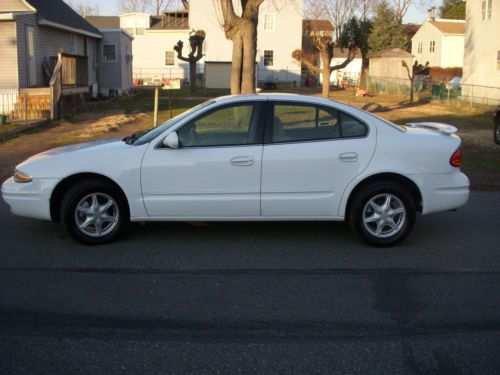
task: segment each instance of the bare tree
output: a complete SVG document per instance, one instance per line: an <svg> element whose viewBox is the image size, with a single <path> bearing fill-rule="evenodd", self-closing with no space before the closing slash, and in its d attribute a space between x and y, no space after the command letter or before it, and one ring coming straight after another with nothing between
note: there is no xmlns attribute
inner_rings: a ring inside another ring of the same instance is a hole
<svg viewBox="0 0 500 375"><path fill-rule="evenodd" d="M151 5L151 0L117 0L117 5L120 12L125 13L133 13L131 12L145 13L147 12Z"/></svg>
<svg viewBox="0 0 500 375"><path fill-rule="evenodd" d="M340 64L331 66L331 62L334 56L334 44L331 37L324 36L322 37L315 38L315 47L319 50L321 59L321 67L315 65L312 61L305 57L302 50L296 50L292 53L292 57L306 66L311 71L318 73L322 73L323 79L322 95L325 97L329 97L330 87L330 77L332 72L336 70L342 69L348 65L354 58L357 52L357 48L352 44L349 45L348 50L348 54L345 60Z"/></svg>
<svg viewBox="0 0 500 375"><path fill-rule="evenodd" d="M429 73L429 62L427 62L424 66L418 63L416 60L411 68L411 72L410 73L410 68L405 60L402 60L402 67L406 68L407 75L410 81L410 102L414 102L414 81L416 76L419 75L428 75Z"/></svg>
<svg viewBox="0 0 500 375"><path fill-rule="evenodd" d="M257 31L258 21L259 9L264 0L240 0L242 12L241 16L238 16L235 11L232 0L217 0L220 10L222 18L222 25L226 38L232 41L233 45L231 79L231 94L247 94L255 92L256 60Z"/></svg>
<svg viewBox="0 0 500 375"><path fill-rule="evenodd" d="M358 10L359 0L311 0L312 4L316 3L315 7L322 9L321 13L325 14L332 24L335 30L335 34L336 40L340 40L339 39L342 33L342 29L345 24L355 15L357 10Z"/></svg>
<svg viewBox="0 0 500 375"><path fill-rule="evenodd" d="M90 16L96 16L100 14L100 9L98 5L90 5L82 2L72 1L74 0L70 0L66 2L73 10L83 17Z"/></svg>
<svg viewBox="0 0 500 375"><path fill-rule="evenodd" d="M195 94L197 87L196 83L197 81L197 71L196 67L198 61L202 59L203 55L202 48L204 40L206 35L203 30L197 30L194 34L190 36L189 40L191 51L188 56L183 56L183 42L179 40L177 44L174 47L174 49L177 53L177 57L181 60L189 63L190 81L190 86L191 94Z"/></svg>

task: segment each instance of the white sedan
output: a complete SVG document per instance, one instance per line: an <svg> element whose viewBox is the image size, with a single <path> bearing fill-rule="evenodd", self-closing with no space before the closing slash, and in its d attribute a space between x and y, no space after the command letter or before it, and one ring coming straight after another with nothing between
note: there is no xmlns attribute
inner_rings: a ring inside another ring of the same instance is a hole
<svg viewBox="0 0 500 375"><path fill-rule="evenodd" d="M414 224L416 215L458 209L469 199L469 180L460 170L461 161L460 140L453 126L433 123L421 123L398 126L364 111L334 101L308 96L278 94L221 97L204 103L170 120L159 127L118 140L97 141L58 148L34 156L17 166L15 174L2 185L2 195L14 214L51 221L62 221L68 233L77 240L86 244L101 244L116 239L128 221L349 221L354 231L370 244L381 246L393 245L408 235Z"/></svg>

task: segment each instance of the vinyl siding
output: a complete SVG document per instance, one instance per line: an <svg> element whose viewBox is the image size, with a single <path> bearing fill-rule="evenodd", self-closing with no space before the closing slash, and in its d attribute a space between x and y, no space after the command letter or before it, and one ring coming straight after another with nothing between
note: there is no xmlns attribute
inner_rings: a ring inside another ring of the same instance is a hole
<svg viewBox="0 0 500 375"><path fill-rule="evenodd" d="M102 41L99 45L99 85L104 94L107 95L109 89L121 89L121 64L122 48L120 48L121 34L120 30L115 32L103 32L104 37ZM116 45L116 52L117 62L103 62L103 44L112 44Z"/></svg>
<svg viewBox="0 0 500 375"><path fill-rule="evenodd" d="M16 24L13 20L9 22L0 22L0 51L3 51L0 54L0 88L18 88L18 74L17 53L16 38L17 40L16 29Z"/></svg>
<svg viewBox="0 0 500 375"><path fill-rule="evenodd" d="M35 34L35 53L38 53L37 37L38 29L36 22L36 15L32 14L28 14L26 15L20 15L16 16L17 30L17 51L18 49L17 57L19 77L19 87L24 88L28 87L28 78L27 49L26 26L33 26ZM38 81L39 85L42 81Z"/></svg>
<svg viewBox="0 0 500 375"><path fill-rule="evenodd" d="M121 49L121 54L122 58L121 65L121 86L124 91L132 87L132 68L133 60L127 60L127 54L132 54L132 41L129 37L122 33L120 33L121 43L122 48Z"/></svg>
<svg viewBox="0 0 500 375"><path fill-rule="evenodd" d="M26 11L33 11L21 0L1 0L0 5L0 12L7 12Z"/></svg>

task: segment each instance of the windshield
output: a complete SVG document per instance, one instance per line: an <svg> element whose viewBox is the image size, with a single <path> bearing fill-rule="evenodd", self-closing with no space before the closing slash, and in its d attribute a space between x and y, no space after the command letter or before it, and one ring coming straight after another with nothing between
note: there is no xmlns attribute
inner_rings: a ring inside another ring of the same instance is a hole
<svg viewBox="0 0 500 375"><path fill-rule="evenodd" d="M142 145L148 143L154 139L162 133L171 127L175 125L181 120L202 108L206 107L214 102L213 100L208 100L176 116L157 127L152 128L143 133L139 133L135 140L131 143L134 145Z"/></svg>

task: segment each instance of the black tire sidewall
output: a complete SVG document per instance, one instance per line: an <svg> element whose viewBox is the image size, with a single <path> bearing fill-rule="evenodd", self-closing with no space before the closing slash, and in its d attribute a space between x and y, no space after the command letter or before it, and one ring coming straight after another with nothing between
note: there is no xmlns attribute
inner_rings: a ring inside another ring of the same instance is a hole
<svg viewBox="0 0 500 375"><path fill-rule="evenodd" d="M394 245L406 238L413 228L416 216L416 211L414 199L402 185L392 182L376 182L361 189L356 195L350 208L349 217L350 224L355 233L361 237L364 241L373 246L380 247L389 247ZM369 233L363 224L363 211L366 204L370 199L377 195L386 193L389 193L399 198L405 207L406 213L406 220L404 226L398 233L393 236L385 238L378 238Z"/></svg>
<svg viewBox="0 0 500 375"><path fill-rule="evenodd" d="M64 196L61 205L61 220L68 234L73 238L79 242L88 245L97 245L109 243L118 237L122 233L124 225L128 222L128 205L123 199L121 191L109 182L97 179L91 179L82 181L76 184L69 189ZM92 193L104 193L112 197L118 205L119 215L119 219L117 224L113 231L104 236L96 238L86 235L82 232L78 228L74 218L74 213L77 205L83 197Z"/></svg>

